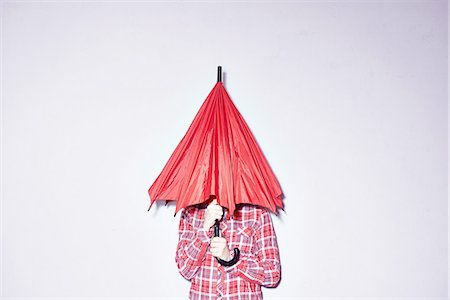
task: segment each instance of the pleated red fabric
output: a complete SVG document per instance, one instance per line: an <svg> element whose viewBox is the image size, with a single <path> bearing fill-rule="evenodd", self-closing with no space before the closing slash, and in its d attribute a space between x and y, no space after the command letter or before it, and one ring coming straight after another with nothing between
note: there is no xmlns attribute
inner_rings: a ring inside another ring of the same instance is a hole
<svg viewBox="0 0 450 300"><path fill-rule="evenodd" d="M217 82L202 105L183 138L174 151L160 174L151 186L148 191L151 200L149 210L156 200L176 201L175 215L182 208L207 201L213 195L221 206L226 207L232 216L237 204L244 203L257 205L265 207L277 214L277 208L283 208L282 193L280 186L275 176L247 124L233 103L222 83Z"/></svg>

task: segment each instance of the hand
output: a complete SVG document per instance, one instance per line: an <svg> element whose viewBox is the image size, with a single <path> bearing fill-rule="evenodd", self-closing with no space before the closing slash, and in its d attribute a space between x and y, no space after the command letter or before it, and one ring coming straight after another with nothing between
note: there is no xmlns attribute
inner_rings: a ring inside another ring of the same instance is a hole
<svg viewBox="0 0 450 300"><path fill-rule="evenodd" d="M216 219L220 220L222 218L223 212L223 208L218 204L216 199L214 199L208 206L206 209L205 214L203 227L205 231L209 231L210 227L214 225Z"/></svg>
<svg viewBox="0 0 450 300"><path fill-rule="evenodd" d="M228 246L227 241L225 238L221 237L215 237L211 239L210 247L210 251L212 255L226 261L230 261L232 259Z"/></svg>

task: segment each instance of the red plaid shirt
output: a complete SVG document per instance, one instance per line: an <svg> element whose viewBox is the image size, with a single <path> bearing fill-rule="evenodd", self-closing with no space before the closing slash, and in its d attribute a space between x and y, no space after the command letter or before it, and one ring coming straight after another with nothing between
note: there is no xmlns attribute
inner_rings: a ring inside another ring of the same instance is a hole
<svg viewBox="0 0 450 300"><path fill-rule="evenodd" d="M232 219L226 216L228 210L224 209L225 214L223 219L220 223L222 237L226 239L232 255L235 247L240 248L240 257L237 263L230 267L225 267L219 264L215 257L208 250L210 240L213 236L213 226L208 232L203 229L203 224L205 208L189 207L183 210L180 218L179 237L175 259L180 273L184 278L191 281L190 299L226 299L231 300L262 299L261 286L272 287L276 286L280 279L280 266L279 253L276 236L270 215L266 209L251 205L244 205L238 209Z"/></svg>

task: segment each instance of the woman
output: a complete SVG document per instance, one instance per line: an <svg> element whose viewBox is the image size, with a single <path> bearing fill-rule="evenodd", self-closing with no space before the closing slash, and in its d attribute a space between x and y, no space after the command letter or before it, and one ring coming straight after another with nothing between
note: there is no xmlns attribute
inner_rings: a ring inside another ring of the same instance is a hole
<svg viewBox="0 0 450 300"><path fill-rule="evenodd" d="M214 198L208 205L191 206L183 210L180 218L179 237L175 259L180 273L184 278L191 281L190 299L262 299L261 286L270 287L276 287L280 280L280 264L279 253L276 236L270 214L266 209L252 205L241 205L235 212L233 216L229 216L226 209L222 208ZM237 263L229 267L219 264L216 257L229 262L233 257L233 248L239 248L240 254ZM221 237L213 237L213 226L216 219L221 220Z"/></svg>

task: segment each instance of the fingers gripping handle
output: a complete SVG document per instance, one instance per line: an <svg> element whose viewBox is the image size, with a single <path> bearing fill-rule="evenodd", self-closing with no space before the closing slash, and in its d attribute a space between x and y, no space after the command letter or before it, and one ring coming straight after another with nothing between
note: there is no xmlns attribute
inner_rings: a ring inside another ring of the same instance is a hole
<svg viewBox="0 0 450 300"><path fill-rule="evenodd" d="M234 256L232 260L228 261L223 260L217 257L218 262L222 265L225 266L231 266L235 264L236 264L239 259L240 254L240 250L238 248L234 248ZM218 219L215 220L214 229L214 235L215 237L219 237L220 236L220 232L219 221Z"/></svg>

